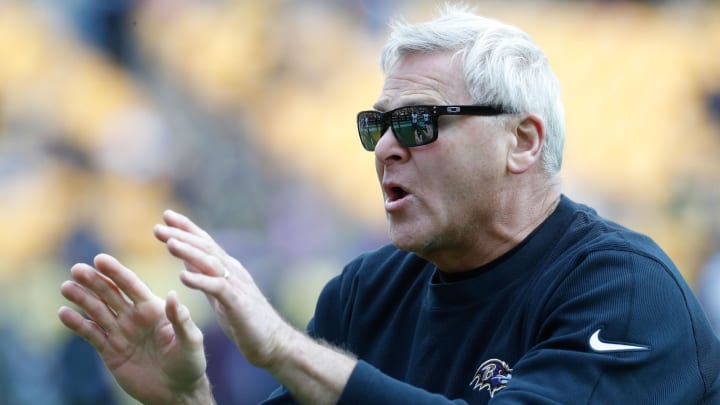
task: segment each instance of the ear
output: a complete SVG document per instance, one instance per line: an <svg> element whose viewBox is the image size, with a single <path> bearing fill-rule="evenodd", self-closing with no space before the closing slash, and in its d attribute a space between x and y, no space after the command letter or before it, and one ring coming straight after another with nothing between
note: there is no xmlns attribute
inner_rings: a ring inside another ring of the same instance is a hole
<svg viewBox="0 0 720 405"><path fill-rule="evenodd" d="M514 174L520 174L528 170L539 161L542 148L544 143L545 133L545 128L542 119L536 115L532 114L527 114L519 117L519 121L513 121L513 131L514 139L508 154L507 167L510 172Z"/></svg>

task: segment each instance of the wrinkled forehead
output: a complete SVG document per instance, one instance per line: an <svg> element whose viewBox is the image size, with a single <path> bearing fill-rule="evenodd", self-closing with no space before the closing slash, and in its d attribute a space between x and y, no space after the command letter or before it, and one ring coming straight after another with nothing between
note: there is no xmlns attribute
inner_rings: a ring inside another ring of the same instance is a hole
<svg viewBox="0 0 720 405"><path fill-rule="evenodd" d="M445 51L441 52L426 53L416 52L403 55L390 71L386 74L382 92L374 106L378 110L385 111L406 105L427 104L466 104L470 102L471 98L467 88L460 60L456 57L454 52Z"/></svg>

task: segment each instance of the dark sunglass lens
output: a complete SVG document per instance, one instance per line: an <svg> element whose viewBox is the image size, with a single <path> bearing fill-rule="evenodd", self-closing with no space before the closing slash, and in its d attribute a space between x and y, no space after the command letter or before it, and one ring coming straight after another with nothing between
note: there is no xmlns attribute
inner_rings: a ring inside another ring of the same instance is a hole
<svg viewBox="0 0 720 405"><path fill-rule="evenodd" d="M402 145L408 147L424 145L435 140L435 127L432 121L431 112L428 108L420 107L407 107L396 110L393 114L392 119L392 126L399 141Z"/></svg>
<svg viewBox="0 0 720 405"><path fill-rule="evenodd" d="M376 145L383 133L382 122L382 114L378 112L366 111L368 112L361 112L358 116L357 124L361 142L364 148L369 151L373 151Z"/></svg>

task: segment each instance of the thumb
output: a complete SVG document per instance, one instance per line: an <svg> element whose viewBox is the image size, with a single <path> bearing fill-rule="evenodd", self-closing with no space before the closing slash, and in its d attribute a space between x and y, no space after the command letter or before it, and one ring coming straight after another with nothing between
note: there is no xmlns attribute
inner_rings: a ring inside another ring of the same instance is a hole
<svg viewBox="0 0 720 405"><path fill-rule="evenodd" d="M167 296L165 309L166 315L172 326L181 347L185 349L194 348L203 344L203 335L201 331L192 320L188 308L180 303L179 299L175 291L170 291Z"/></svg>

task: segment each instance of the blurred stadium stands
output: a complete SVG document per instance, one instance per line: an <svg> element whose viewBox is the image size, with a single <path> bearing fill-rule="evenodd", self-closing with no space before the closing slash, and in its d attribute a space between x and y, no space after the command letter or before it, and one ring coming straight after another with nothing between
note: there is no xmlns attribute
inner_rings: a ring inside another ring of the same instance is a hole
<svg viewBox="0 0 720 405"><path fill-rule="evenodd" d="M383 83L377 62L387 17L402 12L412 20L431 16L435 2L269 0L265 1L117 0L102 2L75 0L68 2L0 0L0 326L0 402L7 404L64 404L133 402L119 394L85 346L69 338L54 314L63 301L58 289L72 262L89 260L100 250L112 253L137 270L158 295L177 288L214 344L210 365L220 403L255 403L272 380L243 363L236 352L224 362L215 347L234 352L218 334L203 298L179 285L176 262L153 237L151 229L167 206L188 214L215 235L228 250L242 260L287 317L301 327L307 321L320 286L357 252L384 243L384 220L371 155L363 151L357 139L353 115L371 106ZM720 249L720 6L715 2L515 2L482 2L480 12L518 25L531 33L546 50L563 86L568 125L564 179L568 195L596 206L601 213L651 235L667 250L692 284L710 254ZM257 379L258 392L251 392L248 379Z"/></svg>

